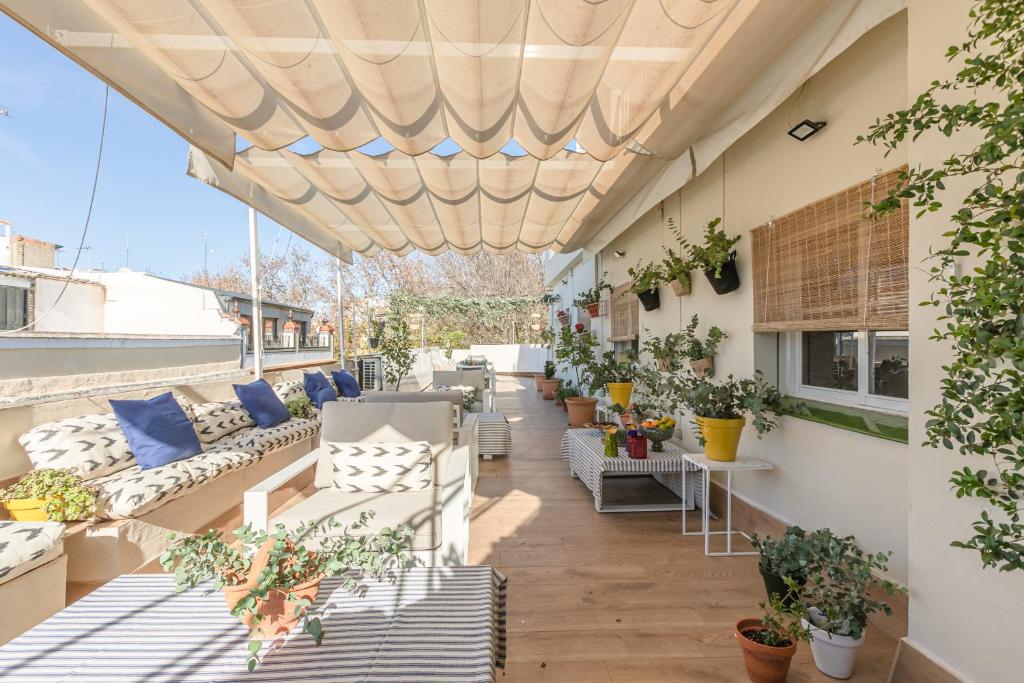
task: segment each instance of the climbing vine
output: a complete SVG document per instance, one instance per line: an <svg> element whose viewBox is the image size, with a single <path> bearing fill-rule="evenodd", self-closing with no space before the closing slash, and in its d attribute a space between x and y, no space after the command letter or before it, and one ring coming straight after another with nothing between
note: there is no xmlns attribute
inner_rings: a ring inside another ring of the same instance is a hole
<svg viewBox="0 0 1024 683"><path fill-rule="evenodd" d="M890 151L908 137L916 139L927 130L949 137L962 132L981 139L972 150L950 156L933 168L910 169L902 174L900 187L873 208L877 212L891 211L905 198L919 210L918 216L942 210L941 195L950 179L963 178L973 186L951 218L947 244L929 256L931 278L936 284L935 292L925 304L940 308L940 326L930 338L951 345L954 355L941 381L941 402L927 413L925 445L958 450L960 454L986 460L991 466L968 465L953 472L950 480L957 498L975 498L987 504L973 525L973 535L951 545L978 552L983 565L1005 571L1024 570L1024 525L1020 519L1024 502L1024 159L1024 17L1019 0L982 0L971 8L967 41L949 48L947 58L962 60L963 66L952 79L936 81L908 108L878 119L859 140L886 146ZM971 92L971 100L961 104L942 104L943 93ZM972 266L966 273L957 275L957 263L965 257Z"/></svg>
<svg viewBox="0 0 1024 683"><path fill-rule="evenodd" d="M391 296L390 305L399 308L409 316L420 316L427 327L428 343L444 347L453 335L461 334L465 343L506 343L510 341L513 323L515 324L516 340L522 343L541 343L541 329L533 330L532 325L541 323L546 317L546 306L540 297L493 297L471 298L452 296L423 296L404 293L396 293ZM531 316L535 313L540 314L537 318Z"/></svg>

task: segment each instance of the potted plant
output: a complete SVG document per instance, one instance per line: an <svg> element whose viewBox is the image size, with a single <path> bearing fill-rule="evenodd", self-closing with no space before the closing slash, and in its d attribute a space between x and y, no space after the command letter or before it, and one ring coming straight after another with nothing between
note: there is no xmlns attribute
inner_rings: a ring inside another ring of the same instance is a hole
<svg viewBox="0 0 1024 683"><path fill-rule="evenodd" d="M680 361L685 357L683 341L683 333L668 333L664 339L656 336L646 336L643 343L643 351L652 357L658 370L662 372L676 372L682 368Z"/></svg>
<svg viewBox="0 0 1024 683"><path fill-rule="evenodd" d="M810 633L812 654L816 667L831 678L846 679L852 675L857 654L864 641L864 634L870 614L877 612L891 614L891 606L868 595L872 589L890 594L905 592L890 581L877 579L875 573L887 571L887 563L891 553L865 553L857 544L854 536L838 537L826 529L818 531L817 551L822 570L810 576L807 584L801 591L802 602L807 606L801 623Z"/></svg>
<svg viewBox="0 0 1024 683"><path fill-rule="evenodd" d="M715 218L705 226L704 245L692 245L691 252L693 266L703 270L709 282L717 294L725 294L735 290L741 285L735 261L737 253L732 249L741 236L728 237L724 231L715 229L721 222L721 218Z"/></svg>
<svg viewBox="0 0 1024 683"><path fill-rule="evenodd" d="M564 411L568 411L568 406L566 402L568 398L578 397L580 392L573 386L571 382L563 382L556 393L556 404L562 407Z"/></svg>
<svg viewBox="0 0 1024 683"><path fill-rule="evenodd" d="M625 427L635 424L635 419L632 405L628 404L624 406L618 403L611 403L607 408L607 410L619 416L620 424Z"/></svg>
<svg viewBox="0 0 1024 683"><path fill-rule="evenodd" d="M688 245L683 241L680 245L680 249L678 253L672 249L662 246L666 256L662 261L662 272L665 280L669 282L676 296L680 297L691 294L691 284L690 273L693 269L693 265L687 253Z"/></svg>
<svg viewBox="0 0 1024 683"><path fill-rule="evenodd" d="M379 346L380 337L383 335L385 324L383 320L375 319L371 319L368 338L368 344L370 349L375 349Z"/></svg>
<svg viewBox="0 0 1024 683"><path fill-rule="evenodd" d="M606 350L599 361L594 362L590 369L590 387L592 394L604 389L611 402L625 407L630 405L634 385L633 380L635 369L635 359L628 352L623 360L616 359L616 353Z"/></svg>
<svg viewBox="0 0 1024 683"><path fill-rule="evenodd" d="M97 495L94 489L84 483L80 476L69 469L38 469L30 472L20 480L0 491L0 499L14 521L56 521L60 522L89 519L94 515Z"/></svg>
<svg viewBox="0 0 1024 683"><path fill-rule="evenodd" d="M777 425L773 411L778 408L781 398L779 392L765 382L761 372L757 371L753 379L735 380L731 374L726 380L717 383L705 377L694 376L681 382L678 389L680 402L694 413L698 439L709 459L720 461L735 461L739 440L748 414L752 416L752 423L759 436L773 429Z"/></svg>
<svg viewBox="0 0 1024 683"><path fill-rule="evenodd" d="M645 311L653 311L660 307L659 284L665 279L657 263L650 262L642 266L638 263L636 268L630 267L628 273L631 279L631 291L638 296Z"/></svg>
<svg viewBox="0 0 1024 683"><path fill-rule="evenodd" d="M680 343L683 350L695 375L701 377L713 375L714 371L714 358L720 343L729 336L716 326L711 327L706 338L702 339L695 334L699 321L698 315L694 313L690 322L681 334Z"/></svg>
<svg viewBox="0 0 1024 683"><path fill-rule="evenodd" d="M600 301L604 290L612 291L612 287L605 282L606 272L601 275L597 284L594 288L582 291L576 299L572 303L579 308L585 308L591 318L595 318L600 317Z"/></svg>
<svg viewBox="0 0 1024 683"><path fill-rule="evenodd" d="M786 606L782 597L774 593L767 603L761 601L762 617L740 619L736 624L734 636L742 649L748 678L754 683L781 683L785 681L799 641L809 639L808 633L802 625L799 613ZM796 602L790 598L790 604Z"/></svg>
<svg viewBox="0 0 1024 683"><path fill-rule="evenodd" d="M320 522L310 522L290 531L280 524L271 532L252 529L249 524L234 531L237 542L227 543L221 531L210 529L206 534L175 538L173 531L167 537L173 543L159 558L164 571L173 572L178 593L195 587L201 582L212 579L214 589L223 591L228 610L250 630L248 665L250 671L256 666L263 638L273 638L287 633L301 621L304 629L320 645L325 634L315 604L322 579L354 571L379 580L387 579L394 568L409 565L409 541L412 531L408 528L386 528L376 534L367 534L365 528L373 513L363 513L358 521L346 528L332 517ZM340 585L354 591L358 584L350 578Z"/></svg>
<svg viewBox="0 0 1024 683"><path fill-rule="evenodd" d="M291 416L306 419L313 418L316 414L315 404L306 396L302 396L288 401L285 404Z"/></svg>
<svg viewBox="0 0 1024 683"><path fill-rule="evenodd" d="M570 323L570 316L567 310L559 310L556 314L562 328L564 329L569 327Z"/></svg>
<svg viewBox="0 0 1024 683"><path fill-rule="evenodd" d="M577 324L575 330L567 328L563 329L556 352L556 360L568 369L574 377L576 387L590 386L590 373L595 361L594 347L598 345L596 338L581 324ZM592 397L574 396L565 398L571 426L580 427L589 422L593 421L596 410L597 399Z"/></svg>
<svg viewBox="0 0 1024 683"><path fill-rule="evenodd" d="M803 588L811 574L818 570L819 565L815 542L818 537L808 534L798 526L789 526L781 538L766 537L762 539L756 534L752 534L750 539L753 546L760 554L759 569L768 597L779 595L786 606L790 606L795 596L788 589L787 582L791 582L798 588Z"/></svg>
<svg viewBox="0 0 1024 683"><path fill-rule="evenodd" d="M551 400L555 399L555 395L561 383L561 379L555 378L556 366L553 361L546 361L543 378L540 382L543 393L543 398L547 400Z"/></svg>

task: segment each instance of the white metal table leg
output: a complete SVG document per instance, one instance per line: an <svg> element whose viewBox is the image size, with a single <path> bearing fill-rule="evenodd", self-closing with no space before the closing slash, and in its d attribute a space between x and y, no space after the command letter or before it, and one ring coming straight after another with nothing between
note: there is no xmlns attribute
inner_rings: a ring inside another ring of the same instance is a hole
<svg viewBox="0 0 1024 683"><path fill-rule="evenodd" d="M726 472L727 484L727 491L726 540L726 550L727 554L732 554L732 539L733 535L732 526L732 470Z"/></svg>

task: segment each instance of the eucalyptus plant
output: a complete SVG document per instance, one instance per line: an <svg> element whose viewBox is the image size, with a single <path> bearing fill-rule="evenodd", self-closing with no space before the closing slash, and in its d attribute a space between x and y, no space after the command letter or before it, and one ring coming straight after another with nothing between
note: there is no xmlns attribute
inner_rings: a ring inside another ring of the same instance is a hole
<svg viewBox="0 0 1024 683"><path fill-rule="evenodd" d="M97 495L95 489L88 485L72 469L38 469L30 472L18 482L0 490L0 502L5 502L22 499L36 499L47 500L45 511L49 520L59 522L90 519L95 513Z"/></svg>
<svg viewBox="0 0 1024 683"><path fill-rule="evenodd" d="M621 359L616 357L615 351L605 351L599 359L594 359L589 368L589 386L591 393L596 393L604 388L608 383L633 383L636 372L636 359L634 354L627 352Z"/></svg>
<svg viewBox="0 0 1024 683"><path fill-rule="evenodd" d="M819 569L820 564L817 549L818 536L808 534L798 526L789 526L781 538L766 537L762 539L756 533L751 535L750 541L754 548L760 555L760 567L767 573L776 575L784 579L789 578L800 585L804 584L809 576Z"/></svg>
<svg viewBox="0 0 1024 683"><path fill-rule="evenodd" d="M633 267L628 268L628 273L631 279L631 291L638 295L657 290L660 283L665 281L666 279L658 264L651 262L643 265L638 263L635 268Z"/></svg>
<svg viewBox="0 0 1024 683"><path fill-rule="evenodd" d="M293 417L304 418L312 418L315 414L315 408L313 402L305 396L304 396L287 401L285 404L289 412Z"/></svg>
<svg viewBox="0 0 1024 683"><path fill-rule="evenodd" d="M649 334L645 335L642 348L643 353L648 354L658 363L660 370L667 372L676 372L684 368L683 362L686 358L683 332L668 333L664 338Z"/></svg>
<svg viewBox="0 0 1024 683"><path fill-rule="evenodd" d="M962 200L959 188L953 196L960 205L952 211L945 244L928 255L935 291L924 304L938 307L941 324L930 339L948 344L954 356L943 368L940 403L927 412L925 445L957 450L973 462L953 472L950 480L957 498L977 498L984 506L970 536L951 545L978 552L983 566L1007 571L1024 570L1024 345L1024 134L1024 13L1019 0L984 0L971 7L966 41L948 48L947 57L963 64L954 77L935 81L906 108L878 119L858 141L885 146L888 154L907 138L917 139L927 131L976 141L970 150L951 155L935 166L910 169L901 173L899 186L871 209L878 215L897 209L905 198L918 211L917 216L945 210L942 197L950 180L962 179L971 189ZM957 261L969 256L975 264L966 274L957 274ZM966 103L946 104L939 101L964 92ZM983 457L990 465L975 465Z"/></svg>
<svg viewBox="0 0 1024 683"><path fill-rule="evenodd" d="M761 371L756 371L753 378L737 380L731 375L721 381L715 381L709 378L676 374L673 379L679 402L696 416L717 419L737 419L750 414L752 424L759 436L772 430L777 426L776 412L781 401L781 396L777 389L766 382ZM694 427L699 443L704 446L704 440L700 428Z"/></svg>
<svg viewBox="0 0 1024 683"><path fill-rule="evenodd" d="M578 296L573 300L573 305L579 307L584 308L591 304L597 303L601 301L603 291L613 291L611 285L607 284L605 280L608 272L603 272L596 286L591 289L581 291Z"/></svg>
<svg viewBox="0 0 1024 683"><path fill-rule="evenodd" d="M231 611L233 616L250 619L254 629L262 622L258 600L266 599L272 590L286 593L296 607L303 624L303 632L309 634L319 647L325 634L316 605L298 599L291 591L296 587L316 579L348 574L352 570L358 570L344 578L340 587L354 593L358 586L357 575L390 581L394 568L407 566L411 560L408 551L412 531L409 527L385 528L375 534L366 533L367 523L373 516L373 512L363 512L356 523L346 527L332 517L320 522L312 521L289 531L280 523L271 531L257 530L246 524L233 532L237 540L233 542L226 540L222 531L212 529L201 535L177 537L172 531L167 537L172 545L160 556L160 563L165 571L174 573L177 593L187 590L211 579L213 590L241 586L248 582L256 550L270 540L269 560L255 579L255 584ZM255 667L263 643L254 637L249 643L247 663L250 671Z"/></svg>
<svg viewBox="0 0 1024 683"><path fill-rule="evenodd" d="M680 342L682 350L688 360L694 361L714 357L722 341L726 339L729 335L716 326L709 328L707 336L703 339L696 334L696 330L700 323L698 315L694 313L690 322L681 334Z"/></svg>
<svg viewBox="0 0 1024 683"><path fill-rule="evenodd" d="M690 281L690 272L695 268L689 254L689 245L681 239L680 248L678 252L670 248L663 246L665 256L662 261L662 271L665 281L677 280L686 286Z"/></svg>
<svg viewBox="0 0 1024 683"><path fill-rule="evenodd" d="M694 267L707 271L713 272L716 278L721 277L721 270L724 265L731 260L734 246L740 240L740 235L729 237L724 230L716 229L723 219L719 217L712 220L705 226L704 235L704 243L692 245L690 251Z"/></svg>

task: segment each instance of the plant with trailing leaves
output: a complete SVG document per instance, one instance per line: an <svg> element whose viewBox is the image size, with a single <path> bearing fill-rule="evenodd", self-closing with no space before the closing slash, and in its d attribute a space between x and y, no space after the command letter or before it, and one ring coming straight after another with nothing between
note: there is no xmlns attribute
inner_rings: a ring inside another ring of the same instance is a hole
<svg viewBox="0 0 1024 683"><path fill-rule="evenodd" d="M591 332L582 326L578 326L580 330L576 331L568 327L563 328L555 352L556 362L572 373L575 380L574 385L578 388L591 385L591 368L596 360L594 349L598 345L598 341Z"/></svg>
<svg viewBox="0 0 1024 683"><path fill-rule="evenodd" d="M716 326L710 328L706 337L702 338L696 334L696 330L699 325L699 315L693 314L690 322L681 334L681 344L683 352L688 360L698 361L704 358L710 358L714 357L722 341L729 335Z"/></svg>
<svg viewBox="0 0 1024 683"><path fill-rule="evenodd" d="M401 381L411 370L414 364L413 345L409 326L404 317L399 307L392 307L389 313L388 320L379 343L379 351L382 357L384 375L387 382L394 384L395 391L399 391Z"/></svg>
<svg viewBox="0 0 1024 683"><path fill-rule="evenodd" d="M1019 0L983 0L971 8L967 41L949 48L946 56L963 64L952 79L934 81L908 108L879 118L859 140L895 149L907 136L916 139L928 131L977 141L971 150L950 155L936 166L913 169L900 173L900 186L872 208L878 215L897 209L905 199L922 214L945 210L941 196L950 180L974 185L951 216L945 245L929 254L930 273L936 289L925 304L939 307L941 325L930 339L950 345L954 359L942 369L941 402L927 413L925 445L958 450L962 455L990 461L990 466L968 465L954 472L950 480L956 496L979 499L986 506L973 526L974 535L951 545L979 552L983 566L1007 571L1024 569L1024 264L1024 17ZM975 265L962 275L957 273L958 260L969 258ZM941 102L961 92L970 99L955 105Z"/></svg>
<svg viewBox="0 0 1024 683"><path fill-rule="evenodd" d="M84 482L80 476L70 469L38 469L30 472L22 479L0 491L0 502L27 499L36 499L47 500L45 511L49 520L59 522L89 519L94 515L97 495L95 490Z"/></svg>
<svg viewBox="0 0 1024 683"><path fill-rule="evenodd" d="M718 382L709 378L683 374L671 377L680 404L697 416L716 419L738 419L748 415L752 418L751 423L759 436L772 430L777 426L776 414L780 406L781 396L776 388L768 384L760 371L756 371L753 378L736 380L732 375ZM695 432L702 446L705 442L699 428L695 427Z"/></svg>
<svg viewBox="0 0 1024 683"><path fill-rule="evenodd" d="M784 579L788 577L801 586L810 575L820 569L820 560L818 548L823 536L817 533L808 534L800 526L789 526L781 538L775 538L769 535L762 539L756 533L751 535L751 543L760 556L760 567L767 573L776 575Z"/></svg>
<svg viewBox="0 0 1024 683"><path fill-rule="evenodd" d="M556 364L552 361L549 360L545 362L544 369L544 375L545 379L550 380L554 378L556 373Z"/></svg>
<svg viewBox="0 0 1024 683"><path fill-rule="evenodd" d="M556 391L556 397L559 402L564 402L567 398L579 396L579 391L575 388L571 382L563 382Z"/></svg>
<svg viewBox="0 0 1024 683"><path fill-rule="evenodd" d="M721 268L733 258L732 254L736 243L740 240L740 234L730 238L724 231L716 229L723 219L719 217L710 221L705 227L703 244L695 244L691 246L690 251L693 267L708 272L713 272L715 278L721 277Z"/></svg>
<svg viewBox="0 0 1024 683"><path fill-rule="evenodd" d="M679 252L670 248L662 246L665 256L662 261L661 271L665 281L670 282L677 279L684 286L689 286L690 282L690 274L694 267L692 260L688 252L690 246L682 239Z"/></svg>
<svg viewBox="0 0 1024 683"><path fill-rule="evenodd" d="M375 318L370 321L369 338L378 339L383 335L385 328L385 321Z"/></svg>
<svg viewBox="0 0 1024 683"><path fill-rule="evenodd" d="M594 288L582 291L573 301L573 305L585 309L588 305L600 302L602 296L602 292L606 290L612 292L612 287L604 281L608 273L606 272L601 275L597 284Z"/></svg>
<svg viewBox="0 0 1024 683"><path fill-rule="evenodd" d="M315 414L315 407L311 400L304 396L287 401L285 405L292 416L300 418L312 418Z"/></svg>
<svg viewBox="0 0 1024 683"><path fill-rule="evenodd" d="M667 280L666 279L660 268L659 264L650 262L642 265L638 262L635 267L628 267L628 273L631 279L631 284L630 291L637 295L639 295L649 292L657 291L659 284Z"/></svg>
<svg viewBox="0 0 1024 683"><path fill-rule="evenodd" d="M620 358L612 351L605 351L600 358L596 358L589 368L589 389L592 394L601 391L610 383L632 383L636 373L636 359L633 353L627 352Z"/></svg>
<svg viewBox="0 0 1024 683"><path fill-rule="evenodd" d="M663 338L651 335L644 335L642 352L650 355L655 362L659 370L673 373L683 369L686 358L684 350L684 338L682 332L668 334Z"/></svg>
<svg viewBox="0 0 1024 683"><path fill-rule="evenodd" d="M759 605L762 611L760 628L743 631L743 635L750 640L769 647L787 647L796 642L812 640L810 632L802 626L800 609L792 607L798 602L795 598L799 589L791 580L787 581L788 591L786 597L772 592L767 602L761 601Z"/></svg>
<svg viewBox="0 0 1024 683"><path fill-rule="evenodd" d="M249 576L257 549L269 544L269 559L246 594L232 610L231 614L242 619L249 618L255 631L262 621L259 603L275 590L287 594L303 624L303 632L311 635L319 647L325 634L316 607L294 594L292 590L315 579L343 575L355 569L356 574L381 580L388 580L393 569L408 566L411 560L408 551L412 531L409 527L385 528L375 534L366 533L367 523L374 513L365 511L352 526L344 526L332 517L320 522L309 522L289 531L280 523L271 531L255 530L248 524L232 532L238 541L228 543L221 531L212 529L201 535L178 537L172 532L167 537L172 543L159 559L165 571L174 573L177 593L188 590L210 579L214 590L245 585L253 578ZM250 671L255 667L263 643L254 637L249 644L247 661ZM354 593L358 585L356 578L349 574L342 582L342 588Z"/></svg>

